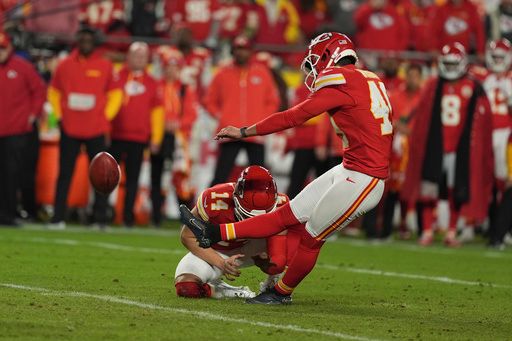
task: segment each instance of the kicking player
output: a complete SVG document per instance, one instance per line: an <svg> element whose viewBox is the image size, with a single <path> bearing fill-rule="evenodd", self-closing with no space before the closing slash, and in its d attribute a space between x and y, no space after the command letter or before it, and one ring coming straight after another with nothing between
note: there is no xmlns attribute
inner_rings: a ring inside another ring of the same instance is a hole
<svg viewBox="0 0 512 341"><path fill-rule="evenodd" d="M287 110L276 113L250 127L225 127L218 132L216 139L228 138L235 139L270 134L296 126L324 112L328 112L333 126L344 145L343 163L334 167L310 183L290 202L273 212L239 222L226 224L210 224L191 216L185 206L180 208L183 222L193 231L203 248L221 240L227 241L239 238L261 238L275 234L299 223L307 223L301 234L300 244L284 275L274 287L245 302L261 304L290 304L292 291L314 267L321 247L328 237L377 205L383 193L384 181L388 174L393 128L391 121L391 107L384 84L374 73L356 68L357 56L352 41L343 34L332 32L321 34L312 40L302 66L306 74L305 84L312 93L306 100Z"/></svg>
<svg viewBox="0 0 512 341"><path fill-rule="evenodd" d="M183 244L190 252L184 256L176 268L175 279L176 292L178 296L195 298L206 297L220 298L227 297L240 297L245 298L254 297L255 293L247 287L237 287L229 285L220 279L222 275L231 280L240 275L239 267L244 267L255 265L269 275L266 282L262 283L262 291L276 283L279 274L284 270L287 258L287 237L285 232L263 239L244 240L240 239L219 242L206 249L199 247L193 233L184 225L181 234L181 240ZM259 166L250 166L243 170L237 182L220 184L207 189L201 193L192 212L194 216L213 223L231 223L273 211L278 207L288 202L288 196L277 192L277 188L273 178L268 170ZM291 252L293 247L288 244Z"/></svg>

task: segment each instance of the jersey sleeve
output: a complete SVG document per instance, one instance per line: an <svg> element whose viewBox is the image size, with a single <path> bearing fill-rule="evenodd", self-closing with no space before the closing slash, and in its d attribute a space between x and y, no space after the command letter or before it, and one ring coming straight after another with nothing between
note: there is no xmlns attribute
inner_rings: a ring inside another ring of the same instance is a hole
<svg viewBox="0 0 512 341"><path fill-rule="evenodd" d="M209 206L207 201L209 196L209 189L206 189L199 195L196 203L196 207L199 214L201 218L205 221L209 221L210 217L207 210L208 206Z"/></svg>
<svg viewBox="0 0 512 341"><path fill-rule="evenodd" d="M257 135L265 135L280 131L297 126L318 115L335 108L347 105L354 105L354 100L348 93L337 87L328 87L326 86L310 94L306 100L287 110L273 114L256 124L256 129Z"/></svg>

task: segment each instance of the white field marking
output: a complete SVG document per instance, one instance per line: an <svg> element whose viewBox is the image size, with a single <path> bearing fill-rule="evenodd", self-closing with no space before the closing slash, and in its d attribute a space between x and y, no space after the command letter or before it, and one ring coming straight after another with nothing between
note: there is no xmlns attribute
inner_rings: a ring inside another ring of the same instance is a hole
<svg viewBox="0 0 512 341"><path fill-rule="evenodd" d="M482 253L477 254L473 253L464 253L464 249L454 250L454 249L431 247L421 247L417 245L405 244L391 241L393 242L374 243L362 240L354 240L343 238L339 238L332 242L336 243L347 244L352 246L359 247L383 247L390 246L409 251L421 253L444 254L442 255L451 254L460 254L476 256L480 256L488 258L509 258L512 254L505 252L484 251L486 250L482 248Z"/></svg>
<svg viewBox="0 0 512 341"><path fill-rule="evenodd" d="M278 324L260 321L253 321L245 319L235 318L221 315L216 313L212 313L203 311L169 307L136 301L119 297L107 295L99 295L85 292L67 291L61 291L44 288L34 287L16 284L6 283L0 283L0 286L8 288L36 292L47 295L63 296L85 298L89 298L111 303L122 304L147 309L164 311L177 314L189 315L206 320L214 320L248 325L267 328L280 329L288 330L293 332L302 333L314 334L348 340L369 341L375 341L377 340L359 336L350 335L342 333L302 327L297 325L287 324Z"/></svg>
<svg viewBox="0 0 512 341"><path fill-rule="evenodd" d="M30 224L22 227L21 230L39 231L43 231L51 233L80 233L103 234L115 234L136 235L159 236L175 236L180 234L180 230L163 230L152 228L135 228L129 229L118 227L108 227L102 230L96 228L79 226L72 226L68 228L61 230L55 230L47 229L44 225Z"/></svg>
<svg viewBox="0 0 512 341"><path fill-rule="evenodd" d="M124 245L120 244L103 242L83 241L71 239L51 238L35 237L33 238L10 238L10 240L14 240L22 242L29 242L49 244L54 244L72 246L89 246L106 249L112 250L134 252L148 253L167 254L172 254L183 255L188 251L184 249L166 249L160 248L140 247ZM0 239L7 239L2 237L0 235Z"/></svg>
<svg viewBox="0 0 512 341"><path fill-rule="evenodd" d="M358 268L345 267L327 264L317 264L316 267L332 270L337 270L364 274L377 275L391 277L396 277L434 281L451 284L455 284L477 286L483 286L501 288L512 288L511 285L496 284L488 282L481 282L461 280L442 276L431 276L416 274L392 272L387 271ZM115 250L148 253L171 254L182 255L186 253L186 249L165 249L146 247L135 247L112 243L96 242L81 241L69 239L58 239L35 237L37 238L18 239L20 240L40 243L55 244L59 244L73 246L82 245ZM0 239L3 239L1 235Z"/></svg>
<svg viewBox="0 0 512 341"><path fill-rule="evenodd" d="M512 285L495 284L488 282L483 282L460 280L442 276L431 276L416 274L393 272L378 270L359 268L344 267L326 264L317 264L317 267L332 270L339 270L356 273L363 274L392 277L396 277L413 279L433 281L438 282L450 284L456 284L474 286L494 287L499 288L505 288L509 289L512 288Z"/></svg>

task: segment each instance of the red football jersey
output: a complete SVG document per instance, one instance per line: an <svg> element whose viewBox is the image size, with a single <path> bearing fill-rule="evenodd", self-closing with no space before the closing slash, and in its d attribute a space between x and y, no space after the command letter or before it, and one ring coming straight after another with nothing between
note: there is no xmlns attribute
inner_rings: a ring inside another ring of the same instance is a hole
<svg viewBox="0 0 512 341"><path fill-rule="evenodd" d="M485 90L490 103L493 116L493 129L512 128L512 114L509 110L509 106L512 106L512 70L504 74L497 74L480 67L471 69L473 75L482 82L482 84Z"/></svg>
<svg viewBox="0 0 512 341"><path fill-rule="evenodd" d="M203 41L208 37L213 16L219 6L218 0L167 0L165 4L165 9L166 17L171 20L172 24L184 23L190 27L192 31L194 39L198 41Z"/></svg>
<svg viewBox="0 0 512 341"><path fill-rule="evenodd" d="M237 221L234 210L235 206L233 199L233 194L235 186L235 183L226 183L222 184L216 185L203 191L198 198L196 205L196 209L203 220L216 224L233 223ZM221 251L236 249L247 243L247 240L238 239L231 241L222 241L212 246L213 249ZM287 203L289 199L286 194L279 193L277 208Z"/></svg>
<svg viewBox="0 0 512 341"><path fill-rule="evenodd" d="M80 9L79 20L106 33L112 23L117 20L124 21L124 6L122 0L107 0L99 1L81 0L81 7Z"/></svg>
<svg viewBox="0 0 512 341"><path fill-rule="evenodd" d="M389 160L393 135L392 110L385 86L378 76L371 72L357 69L353 64L341 67L331 67L322 71L317 78L314 87L314 91L305 101L290 109L272 115L256 124L256 131L258 135L264 135L279 131L299 125L309 119L326 111L330 116L331 122L338 135L343 141L344 151L343 164L345 168L363 173L381 179L387 178L389 174Z"/></svg>
<svg viewBox="0 0 512 341"><path fill-rule="evenodd" d="M443 87L441 102L441 119L443 127L443 138L444 152L446 153L455 152L457 148L463 129L467 114L469 102L474 90L474 81L469 78L465 77L461 79L453 82L446 82Z"/></svg>
<svg viewBox="0 0 512 341"><path fill-rule="evenodd" d="M131 141L146 143L149 141L151 134L152 113L155 108L162 106L162 90L159 83L145 71L138 74L132 72L125 66L118 72L116 85L123 90L123 103L118 113L111 123L111 135L112 139Z"/></svg>
<svg viewBox="0 0 512 341"><path fill-rule="evenodd" d="M220 5L219 10L214 14L214 18L219 21L220 27L219 38L224 39L233 39L242 33L247 23L248 18L248 14L251 9L251 5L240 3L224 3Z"/></svg>

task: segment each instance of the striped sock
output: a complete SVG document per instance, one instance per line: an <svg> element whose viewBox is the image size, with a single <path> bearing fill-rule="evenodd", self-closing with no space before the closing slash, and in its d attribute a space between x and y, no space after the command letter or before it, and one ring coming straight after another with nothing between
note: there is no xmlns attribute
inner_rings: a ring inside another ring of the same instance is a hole
<svg viewBox="0 0 512 341"><path fill-rule="evenodd" d="M277 283L274 288L277 292L283 295L288 295L292 293L295 288L311 271L314 267L320 251L320 249L324 242L316 240L314 237L310 236L308 232L303 228L300 244L287 269L283 277Z"/></svg>
<svg viewBox="0 0 512 341"><path fill-rule="evenodd" d="M239 222L226 224L220 224L220 231L222 240L226 241L239 238L243 239L248 238L264 238L278 233L290 227L300 223L295 217L290 207L289 202L272 213L264 214L248 219Z"/></svg>

